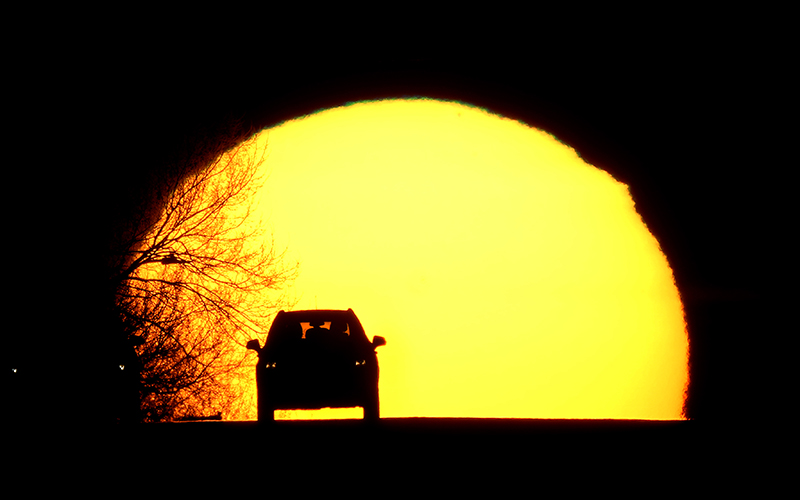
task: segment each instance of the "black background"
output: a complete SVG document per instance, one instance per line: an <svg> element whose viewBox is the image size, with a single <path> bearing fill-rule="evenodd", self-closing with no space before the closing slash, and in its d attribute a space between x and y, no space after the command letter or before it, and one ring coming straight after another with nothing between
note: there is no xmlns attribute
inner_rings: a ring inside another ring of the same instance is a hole
<svg viewBox="0 0 800 500"><path fill-rule="evenodd" d="M157 44L137 30L51 45L42 53L10 50L7 151L11 151L6 201L10 232L5 251L10 302L8 314L25 318L8 335L7 366L21 366L31 377L13 388L8 412L27 420L68 422L82 428L101 419L108 388L91 373L105 353L101 316L104 280L103 252L110 245L108 228L131 214L127 207L148 188L148 179L184 138L221 125L232 115L256 130L316 110L364 99L420 96L463 101L547 130L592 163L629 185L638 210L668 257L684 302L690 337L691 386L687 403L688 416L707 428L735 425L737 434L763 428L749 422L782 415L787 405L777 353L787 339L777 318L787 302L782 283L791 279L783 265L789 230L781 219L789 213L787 147L791 134L784 118L792 112L782 31L751 32L734 26L706 30L711 19L674 25L677 18L633 31L599 28L579 38L528 32L489 42L457 39L435 44L406 35L401 41L381 46L366 36L344 45L334 37L289 51L287 39L268 34L257 44L195 36Z"/></svg>

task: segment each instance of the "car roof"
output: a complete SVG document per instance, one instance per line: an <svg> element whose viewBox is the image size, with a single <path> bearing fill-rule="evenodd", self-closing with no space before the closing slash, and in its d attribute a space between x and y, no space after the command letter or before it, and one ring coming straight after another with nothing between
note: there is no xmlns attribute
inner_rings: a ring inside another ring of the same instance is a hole
<svg viewBox="0 0 800 500"><path fill-rule="evenodd" d="M325 319L349 317L353 313L352 309L344 310L322 310L316 309L314 310L282 311L279 313L283 320L299 321L319 319L320 320Z"/></svg>
<svg viewBox="0 0 800 500"><path fill-rule="evenodd" d="M297 323L317 321L325 322L335 320L340 320L348 322L351 338L368 341L362 325L352 309L345 310L319 309L314 310L280 311L275 318L269 332L267 339L268 345L275 337L283 337L279 332L281 325L294 322Z"/></svg>

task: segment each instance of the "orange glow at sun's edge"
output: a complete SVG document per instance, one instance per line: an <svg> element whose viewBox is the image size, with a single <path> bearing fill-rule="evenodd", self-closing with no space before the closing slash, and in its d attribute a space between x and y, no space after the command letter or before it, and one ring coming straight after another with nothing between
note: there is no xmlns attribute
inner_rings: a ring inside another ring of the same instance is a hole
<svg viewBox="0 0 800 500"><path fill-rule="evenodd" d="M636 211L627 186L585 162L573 150L546 133L469 105L424 99L363 102L324 111L262 131L257 139L267 146L266 181L259 204L278 248L287 248L287 259L300 261L300 275L293 287L297 309L354 309L369 336L384 335L388 345L379 348L381 411L383 417L452 417L681 419L687 381L687 333L680 299L668 262ZM324 412L283 412L278 417L318 418L331 414ZM360 410L333 415L360 417Z"/></svg>

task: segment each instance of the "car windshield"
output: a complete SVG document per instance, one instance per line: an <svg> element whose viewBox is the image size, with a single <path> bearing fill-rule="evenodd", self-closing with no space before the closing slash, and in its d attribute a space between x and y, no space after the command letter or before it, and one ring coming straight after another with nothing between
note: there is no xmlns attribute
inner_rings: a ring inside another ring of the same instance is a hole
<svg viewBox="0 0 800 500"><path fill-rule="evenodd" d="M300 348L304 345L310 347L316 344L321 346L343 343L347 344L360 345L369 343L364 333L363 328L352 311L318 310L304 311L286 312L279 314L270 330L267 340L267 347L271 349L276 348Z"/></svg>
<svg viewBox="0 0 800 500"><path fill-rule="evenodd" d="M301 322L299 323L302 329L302 334L301 338L305 339L308 338L308 332L311 331L312 337L316 334L322 336L342 335L340 334L343 333L349 337L349 325L345 322L335 322L327 321L320 324L315 323L317 322ZM333 323L333 329L330 328Z"/></svg>

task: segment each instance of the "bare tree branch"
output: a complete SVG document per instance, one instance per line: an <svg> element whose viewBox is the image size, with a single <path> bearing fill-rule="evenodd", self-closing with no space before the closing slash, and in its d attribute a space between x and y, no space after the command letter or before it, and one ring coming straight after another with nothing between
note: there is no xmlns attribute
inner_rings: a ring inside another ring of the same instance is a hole
<svg viewBox="0 0 800 500"><path fill-rule="evenodd" d="M154 196L163 202L159 216L141 217L139 227L130 228L112 280L118 310L127 335L143 340L137 350L140 362L142 411L145 420L165 420L204 413L233 411L246 353L242 348L248 340L268 327L274 313L286 303L285 287L296 277L297 264L286 264L283 253L276 251L259 221L254 218L253 196L263 183L259 170L265 159L265 150L249 139L218 155L204 169L197 166L209 155L203 150L187 158L161 185L161 191Z"/></svg>

